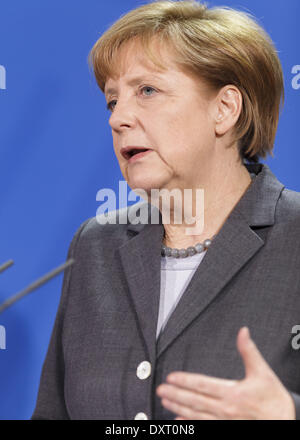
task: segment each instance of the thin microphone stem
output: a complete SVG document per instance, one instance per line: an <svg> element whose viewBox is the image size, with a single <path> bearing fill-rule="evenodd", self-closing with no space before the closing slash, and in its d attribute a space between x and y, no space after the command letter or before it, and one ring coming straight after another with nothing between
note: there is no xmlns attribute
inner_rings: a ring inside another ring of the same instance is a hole
<svg viewBox="0 0 300 440"><path fill-rule="evenodd" d="M7 262L3 263L0 267L0 273L5 271L7 269L14 264L14 261L12 260L8 260Z"/></svg>
<svg viewBox="0 0 300 440"><path fill-rule="evenodd" d="M0 305L0 313L1 313L7 308L20 299L24 296L36 289L63 271L74 263L74 259L69 259L63 264L49 272L37 280L32 283L27 287L21 291L5 301L5 302Z"/></svg>

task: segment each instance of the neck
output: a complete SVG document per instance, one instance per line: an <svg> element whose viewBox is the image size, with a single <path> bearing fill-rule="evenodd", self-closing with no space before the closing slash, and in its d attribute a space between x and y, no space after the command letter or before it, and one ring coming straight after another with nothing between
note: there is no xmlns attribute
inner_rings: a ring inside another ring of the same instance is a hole
<svg viewBox="0 0 300 440"><path fill-rule="evenodd" d="M166 215L163 209L161 211L165 231L163 243L168 247L181 249L193 246L198 243L203 243L206 239L210 239L219 232L228 217L238 202L242 197L249 187L251 183L251 177L247 169L243 164L235 167L227 168L228 171L217 169L213 172L208 173L208 179L204 182L198 185L193 186L192 191L192 197L186 205L184 203L185 197L182 195L182 203L173 203L170 209L170 216ZM192 215L195 223L185 221ZM197 189L201 188L200 194L202 197L197 196ZM189 206L188 215L186 215L186 206ZM180 224L177 220L182 218Z"/></svg>

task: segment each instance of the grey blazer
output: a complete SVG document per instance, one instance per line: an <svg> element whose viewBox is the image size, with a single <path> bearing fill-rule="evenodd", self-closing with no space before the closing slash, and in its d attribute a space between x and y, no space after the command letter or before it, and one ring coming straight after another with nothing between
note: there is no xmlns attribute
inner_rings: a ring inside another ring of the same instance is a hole
<svg viewBox="0 0 300 440"><path fill-rule="evenodd" d="M161 220L159 224L113 224L100 225L95 218L89 219L79 229L72 240L68 256L75 258L75 264L65 272L61 298L47 354L43 365L37 402L31 419L134 419L138 413L143 413L149 419L174 419L175 415L163 407L155 393L156 387L163 382L171 371L197 372L216 377L231 379L243 379L244 367L236 346L237 332L243 326L248 326L252 337L261 353L293 397L300 420L300 351L292 348L292 327L300 324L300 193L286 189L277 179L266 164L245 164L249 172L257 174L253 182L233 210L213 242L157 341L156 336L160 288L160 253L163 231ZM144 380L137 376L137 366L145 360L151 363L151 375ZM117 212L127 215L127 208Z"/></svg>

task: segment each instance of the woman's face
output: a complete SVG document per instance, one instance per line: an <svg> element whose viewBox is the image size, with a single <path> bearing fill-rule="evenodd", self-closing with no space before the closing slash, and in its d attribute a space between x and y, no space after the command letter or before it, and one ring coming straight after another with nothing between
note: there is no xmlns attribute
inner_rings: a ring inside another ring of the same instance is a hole
<svg viewBox="0 0 300 440"><path fill-rule="evenodd" d="M160 71L144 54L141 47L129 42L122 50L117 62L120 69L120 75L115 78L108 78L105 85L105 92L106 100L112 112L109 121L112 131L114 149L123 175L131 189L140 188L145 190L150 194L150 189L194 188L201 180L201 173L208 172L210 162L214 160L215 142L215 121L213 117L215 110L214 100L209 95L206 86L190 74L185 73L174 64L170 51L163 47L162 59L167 67L167 71ZM133 160L129 160L122 155L121 149L128 146L135 147L141 147L151 149L148 153Z"/></svg>

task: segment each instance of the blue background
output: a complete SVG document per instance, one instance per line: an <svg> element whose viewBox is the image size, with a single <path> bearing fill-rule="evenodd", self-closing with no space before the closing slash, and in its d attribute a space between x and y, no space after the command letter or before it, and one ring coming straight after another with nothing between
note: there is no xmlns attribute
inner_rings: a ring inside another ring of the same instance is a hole
<svg viewBox="0 0 300 440"><path fill-rule="evenodd" d="M87 56L95 41L122 14L146 2L134 0L112 0L108 2L101 0L26 0L0 0L0 64L6 68L6 89L0 91L0 221L0 264L12 257L16 264L0 276L0 302L64 261L70 241L77 228L87 218L95 215L99 204L96 200L96 192L102 188L118 189L118 182L123 179L113 152L110 128L108 124L109 113L105 108L105 101L88 67ZM31 417L35 404L42 365L47 350L61 291L62 279L62 274L0 315L0 324L6 327L6 350L0 350L0 419L27 419ZM300 89L292 88L292 67L300 64L298 21L300 17L300 0L255 0L226 1L211 0L210 6L225 5L250 12L256 16L275 42L284 70L286 99L277 134L273 157L265 161L281 182L291 189L300 191L299 159L300 155L298 138L300 105Z"/></svg>

